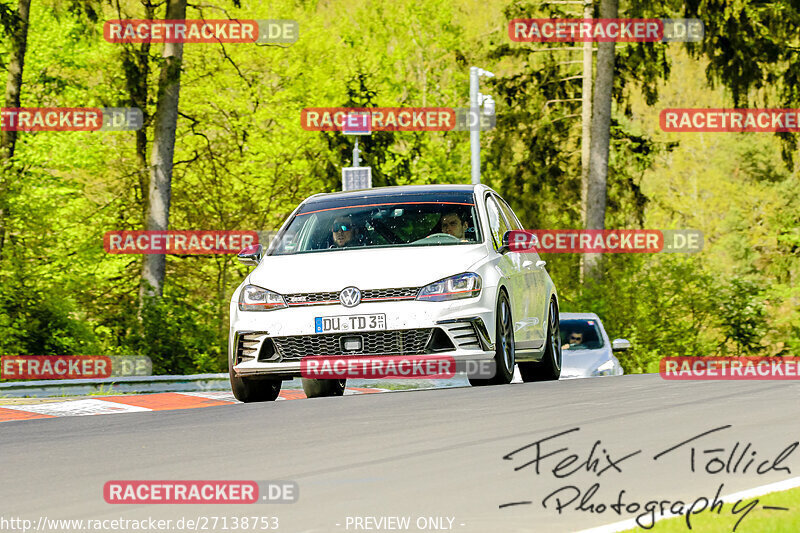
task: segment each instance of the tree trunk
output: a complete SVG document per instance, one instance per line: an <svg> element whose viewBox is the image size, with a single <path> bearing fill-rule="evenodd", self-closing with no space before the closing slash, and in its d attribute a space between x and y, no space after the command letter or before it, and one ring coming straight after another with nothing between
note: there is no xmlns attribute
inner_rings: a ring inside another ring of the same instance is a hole
<svg viewBox="0 0 800 533"><path fill-rule="evenodd" d="M597 61L597 71L595 80L591 129L591 148L585 224L585 229L605 229L605 217L607 194L608 157L609 153L612 94L614 80L615 42L599 42L598 46ZM601 254L584 254L583 268L585 277L597 280L602 278ZM601 0L599 18L609 19L618 17L618 0Z"/></svg>
<svg viewBox="0 0 800 533"><path fill-rule="evenodd" d="M8 63L8 75L4 103L5 108L19 108L25 55L27 46L27 38L31 0L19 0L18 7L12 30L11 54ZM0 131L0 256L1 258L5 240L6 230L6 221L8 217L8 180L11 175L11 161L14 155L17 136L17 131Z"/></svg>
<svg viewBox="0 0 800 533"><path fill-rule="evenodd" d="M164 231L168 229L175 139L178 111L183 43L165 43L163 55L164 62L161 68L158 90L158 100L154 122L153 143L151 158L149 190L146 221L146 231ZM140 292L140 305L148 298L162 296L165 273L166 256L162 254L144 254ZM168 0L165 20L185 19L186 0Z"/></svg>
<svg viewBox="0 0 800 533"><path fill-rule="evenodd" d="M141 202L142 225L146 224L148 212L149 178L147 126L149 120L148 107L150 64L150 42L141 43L138 49L135 44L126 45L122 52L122 59L126 80L126 86L131 106L141 109L143 126L135 132L136 140L136 158L138 165L138 183ZM155 18L155 6L148 2L145 6L145 14L144 19L151 20ZM120 10L119 1L116 10Z"/></svg>

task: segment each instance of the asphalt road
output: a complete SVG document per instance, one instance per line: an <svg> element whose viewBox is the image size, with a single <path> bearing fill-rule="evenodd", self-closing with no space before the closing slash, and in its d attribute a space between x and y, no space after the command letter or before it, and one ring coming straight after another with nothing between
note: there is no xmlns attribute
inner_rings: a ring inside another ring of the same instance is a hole
<svg viewBox="0 0 800 533"><path fill-rule="evenodd" d="M438 529L418 527L419 517L451 517L450 530L467 532L576 531L638 515L595 506L614 504L623 489L623 504L682 500L687 506L700 497L713 499L718 489L722 495L800 475L800 453L789 446L800 439L799 383L771 381L705 382L666 382L657 375L628 376L477 388L453 388L256 404L239 404L201 409L6 422L0 428L0 517L84 519L210 517L275 516L283 532L391 531L355 525L355 517L410 517L410 531L448 530L448 519ZM115 505L104 502L103 486L109 480L181 480L185 479L292 480L299 485L299 501L289 504L211 505ZM567 506L578 490L584 496L594 482L600 485L583 507L594 504L594 512L577 510L580 498ZM658 457L654 456L694 436L729 425ZM727 503L720 513L731 526L743 515L733 515ZM505 459L507 454L552 435L576 428L580 429L527 447ZM560 492L542 505L543 498L560 488ZM748 532L746 517L736 532ZM695 472L691 470L692 446L695 450ZM560 514L555 508L558 498L564 506ZM741 470L754 458L746 474Z"/></svg>

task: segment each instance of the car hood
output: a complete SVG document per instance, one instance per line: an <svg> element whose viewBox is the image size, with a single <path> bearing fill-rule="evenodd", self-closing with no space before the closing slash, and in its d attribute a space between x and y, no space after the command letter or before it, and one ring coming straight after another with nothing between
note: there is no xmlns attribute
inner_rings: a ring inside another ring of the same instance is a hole
<svg viewBox="0 0 800 533"><path fill-rule="evenodd" d="M279 293L317 292L338 291L350 285L363 289L420 287L446 277L467 271L487 254L483 244L471 245L433 246L396 248L353 249L278 256L266 256L251 274L248 282Z"/></svg>
<svg viewBox="0 0 800 533"><path fill-rule="evenodd" d="M562 350L562 376L567 377L578 377L589 376L602 364L611 359L609 350L606 348L594 349Z"/></svg>

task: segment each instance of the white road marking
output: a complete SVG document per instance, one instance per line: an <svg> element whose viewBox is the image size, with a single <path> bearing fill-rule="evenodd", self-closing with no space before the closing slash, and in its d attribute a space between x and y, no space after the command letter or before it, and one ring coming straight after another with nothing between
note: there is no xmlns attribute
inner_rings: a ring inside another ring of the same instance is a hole
<svg viewBox="0 0 800 533"><path fill-rule="evenodd" d="M109 401L93 399L84 399L80 400L30 405L8 406L3 406L3 408L54 416L76 416L120 413L137 412L146 412L152 410L147 408L122 404Z"/></svg>
<svg viewBox="0 0 800 533"><path fill-rule="evenodd" d="M149 412L155 409L119 403L109 400L88 398L84 399L54 400L43 402L39 400L19 399L23 401L30 401L38 403L4 404L0 405L1 409L6 409L59 417L141 412ZM240 403L230 391L200 391L196 392L181 392L177 394L212 400ZM359 395L368 393L361 390L346 389L344 395ZM178 405L174 407L159 407L154 410L162 410L183 409L188 407ZM286 398L280 395L276 400L281 401L294 398ZM392 392L384 389L371 389L377 392ZM295 389L287 389L286 392L303 392ZM147 395L129 395L130 399Z"/></svg>
<svg viewBox="0 0 800 533"><path fill-rule="evenodd" d="M230 401L234 403L239 403L230 391L211 391L207 392L186 392L176 393L179 394L222 401Z"/></svg>

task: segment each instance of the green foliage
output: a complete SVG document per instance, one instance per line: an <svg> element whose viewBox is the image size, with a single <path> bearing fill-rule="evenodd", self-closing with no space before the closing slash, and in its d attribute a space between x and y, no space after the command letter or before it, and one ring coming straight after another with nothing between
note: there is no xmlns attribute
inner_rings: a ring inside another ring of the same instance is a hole
<svg viewBox="0 0 800 533"><path fill-rule="evenodd" d="M611 338L626 338L632 342L633 350L619 359L627 372L656 371L658 359L667 356L710 355L713 351L714 323L720 296L719 285L712 274L704 271L700 258L666 254L662 256L618 255L607 257L605 264L605 281L598 285L587 283L579 294L561 308L565 311L594 311L601 317Z"/></svg>
<svg viewBox="0 0 800 533"><path fill-rule="evenodd" d="M225 351L220 345L213 329L203 326L214 318L213 305L203 304L196 306L190 304L186 294L165 294L162 299L147 302L141 311L141 322L134 325L132 334L124 341L131 349L132 353L148 355L152 361L154 374L187 374L217 371L226 364ZM128 309L128 316L135 316L137 310L133 307Z"/></svg>
<svg viewBox="0 0 800 533"><path fill-rule="evenodd" d="M720 314L725 341L732 341L734 355L754 354L760 350L760 343L766 330L765 315L765 305L763 299L763 291L756 282L742 278L734 278L724 290L720 310Z"/></svg>
<svg viewBox="0 0 800 533"><path fill-rule="evenodd" d="M68 296L63 296L54 291L45 291L41 289L25 287L4 280L3 285L4 291L0 299L0 353L7 354L70 355L82 355L99 353L98 345L92 331L83 320L74 316L74 308Z"/></svg>

